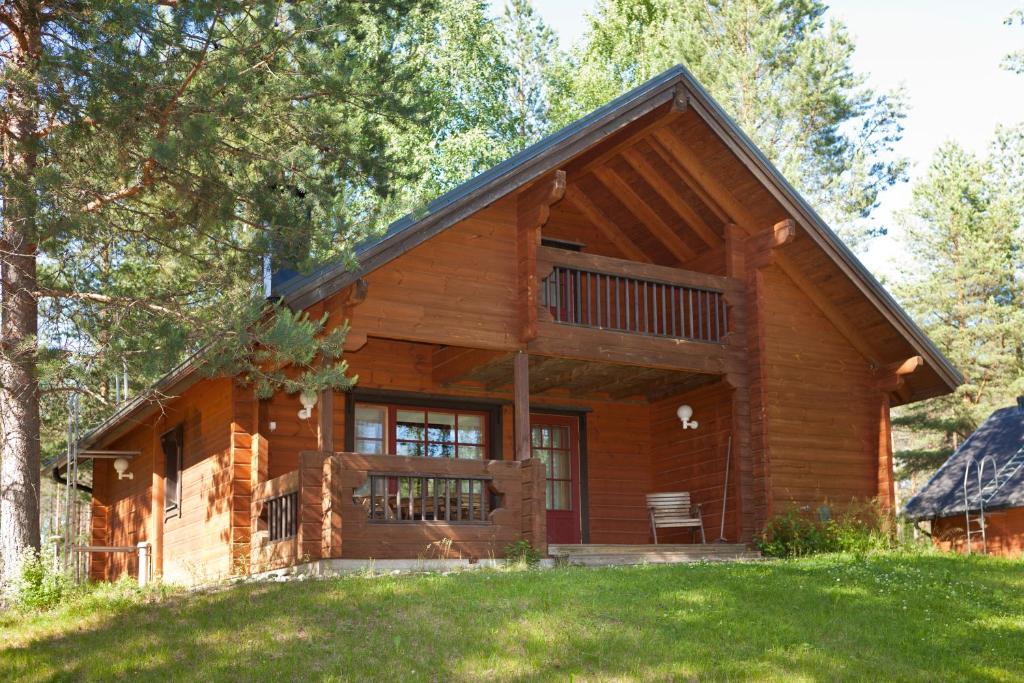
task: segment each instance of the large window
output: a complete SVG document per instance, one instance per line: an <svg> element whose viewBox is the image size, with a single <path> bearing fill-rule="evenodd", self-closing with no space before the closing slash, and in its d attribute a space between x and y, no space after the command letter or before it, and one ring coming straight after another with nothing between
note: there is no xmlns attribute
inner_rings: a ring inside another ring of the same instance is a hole
<svg viewBox="0 0 1024 683"><path fill-rule="evenodd" d="M488 434L487 426L488 415L482 412L358 403L355 408L354 450L361 453L444 458L483 459L487 457Z"/></svg>

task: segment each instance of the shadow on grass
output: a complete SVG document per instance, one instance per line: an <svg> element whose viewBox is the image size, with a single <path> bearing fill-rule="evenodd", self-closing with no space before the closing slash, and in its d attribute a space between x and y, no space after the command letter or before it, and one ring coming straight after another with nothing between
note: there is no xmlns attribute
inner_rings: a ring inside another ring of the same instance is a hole
<svg viewBox="0 0 1024 683"><path fill-rule="evenodd" d="M251 585L73 619L52 635L42 617L37 636L28 631L21 646L0 650L0 680L374 680L396 678L419 680L541 679L710 680L1012 680L1024 673L1024 564L937 556L885 556L863 560L835 558L753 564L669 566L513 573L485 572L456 576L353 578L301 583Z"/></svg>

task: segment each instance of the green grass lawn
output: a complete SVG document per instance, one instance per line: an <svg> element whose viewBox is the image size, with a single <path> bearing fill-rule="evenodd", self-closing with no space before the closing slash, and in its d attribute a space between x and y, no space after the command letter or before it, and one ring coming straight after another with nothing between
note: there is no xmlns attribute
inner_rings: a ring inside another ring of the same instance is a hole
<svg viewBox="0 0 1024 683"><path fill-rule="evenodd" d="M379 680L822 680L1024 680L1024 561L930 555L882 555L861 559L834 556L792 561L536 571L485 571L455 575L356 577L304 582L248 584L199 594L173 593L146 601L113 589L48 613L9 613L0 617L0 680L200 680L204 681Z"/></svg>

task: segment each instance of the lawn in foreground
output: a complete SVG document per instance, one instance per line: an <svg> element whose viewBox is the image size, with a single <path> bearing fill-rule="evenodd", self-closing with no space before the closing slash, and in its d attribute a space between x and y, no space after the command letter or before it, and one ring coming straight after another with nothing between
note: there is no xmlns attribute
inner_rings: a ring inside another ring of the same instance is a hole
<svg viewBox="0 0 1024 683"><path fill-rule="evenodd" d="M606 680L1024 680L1024 561L930 555L883 555L860 559L840 556L776 562L470 573L458 575L355 577L308 582L248 584L198 595L174 594L155 603L91 600L50 613L0 616L0 680L507 680L559 679Z"/></svg>

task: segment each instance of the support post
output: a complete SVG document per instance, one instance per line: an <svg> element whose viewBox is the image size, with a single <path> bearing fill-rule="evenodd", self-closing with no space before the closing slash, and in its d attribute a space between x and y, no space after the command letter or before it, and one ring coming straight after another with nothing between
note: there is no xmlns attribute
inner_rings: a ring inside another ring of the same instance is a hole
<svg viewBox="0 0 1024 683"><path fill-rule="evenodd" d="M531 458L530 437L529 371L529 357L527 352L521 350L515 353L513 362L514 386L515 459L521 461Z"/></svg>
<svg viewBox="0 0 1024 683"><path fill-rule="evenodd" d="M895 505L895 498L893 464L893 453L890 408L891 404L889 392L882 392L881 396L879 426L878 463L878 481L877 494L880 506L886 512L892 511Z"/></svg>
<svg viewBox="0 0 1024 683"><path fill-rule="evenodd" d="M329 389L321 392L319 397L318 426L317 436L318 438L318 450L322 452L335 453L333 427L334 407L334 391Z"/></svg>
<svg viewBox="0 0 1024 683"><path fill-rule="evenodd" d="M150 580L150 544L146 541L137 543L138 563L138 578L139 586L143 587L147 586Z"/></svg>

